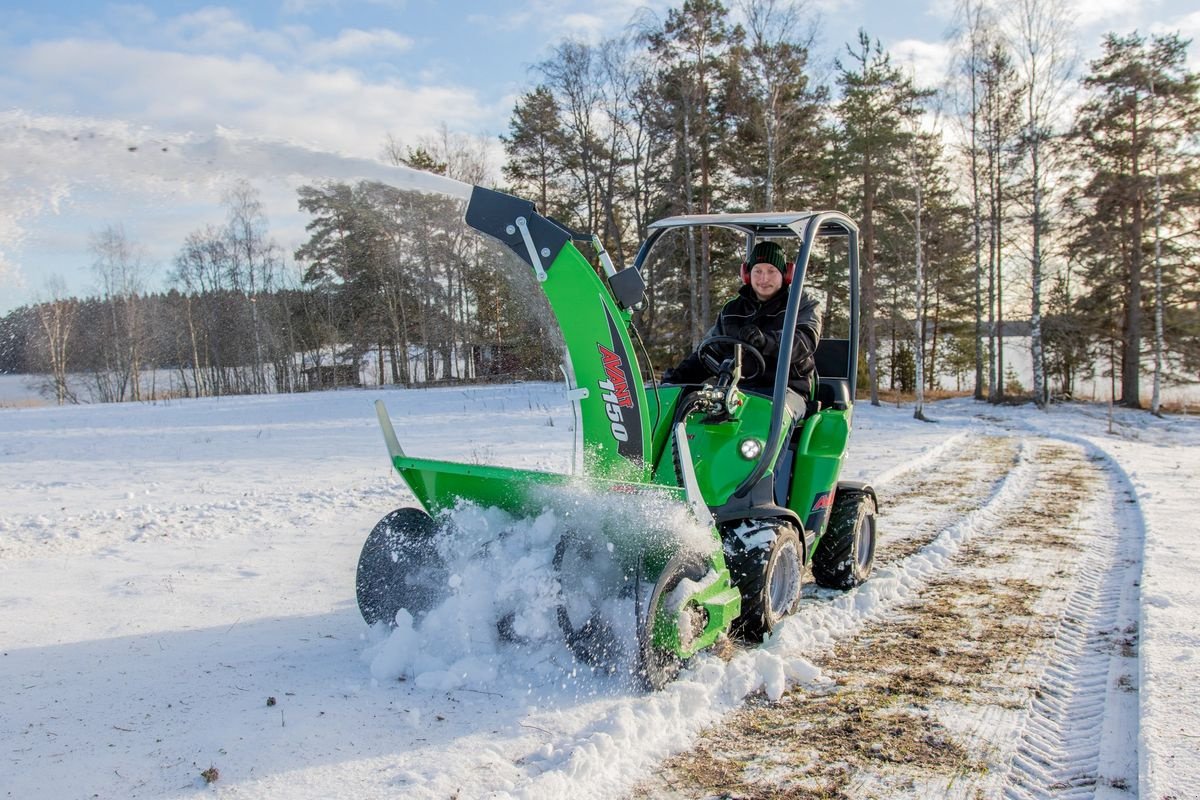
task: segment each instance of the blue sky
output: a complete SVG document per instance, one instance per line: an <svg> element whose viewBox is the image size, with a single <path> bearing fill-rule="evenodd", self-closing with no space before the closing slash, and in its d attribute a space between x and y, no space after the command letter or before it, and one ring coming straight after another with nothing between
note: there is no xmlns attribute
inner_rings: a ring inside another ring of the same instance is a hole
<svg viewBox="0 0 1200 800"><path fill-rule="evenodd" d="M157 287L187 232L221 220L219 194L235 178L244 177L261 191L277 239L289 252L303 240L303 219L295 210L296 183L347 174L346 159L377 159L388 134L409 145L446 130L489 140L498 165L495 137L505 130L515 98L534 83L531 68L567 35L593 42L620 33L636 14L660 15L672 4L658 0L512 0L508 4L422 0L282 0L231 4L47 2L0 0L0 231L0 313L44 295L48 275L61 275L75 294L91 291L89 236L110 224L122 224L130 238L143 245ZM816 60L825 66L861 24L921 79L935 82L946 64L953 0L811 0L806 7L822 21ZM1103 30L1182 30L1185 35L1200 35L1200 13L1183 0L1073 0L1081 8L1079 42L1086 55L1093 55Z"/></svg>

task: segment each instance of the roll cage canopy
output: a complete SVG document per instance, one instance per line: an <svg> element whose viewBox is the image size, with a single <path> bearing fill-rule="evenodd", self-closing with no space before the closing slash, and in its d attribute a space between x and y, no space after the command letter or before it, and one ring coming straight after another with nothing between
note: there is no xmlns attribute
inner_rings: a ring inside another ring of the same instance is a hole
<svg viewBox="0 0 1200 800"><path fill-rule="evenodd" d="M756 239L794 237L800 239L784 320L773 393L773 413L770 431L762 459L734 493L738 497L745 497L762 478L768 467L767 453L775 452L785 434L782 425L794 332L809 262L815 239L829 237L848 237L849 324L851 329L846 340L821 341L816 354L819 373L825 364L833 368L826 371L837 377L822 377L819 381L832 387L840 385L845 404L853 403L857 379L859 297L858 227L847 215L836 211L806 211L801 212L765 212L674 216L656 221L647 226L648 234L633 264L633 272L639 276L652 248L661 236L670 230L698 227L719 227L741 232L746 238L746 259L750 254Z"/></svg>
<svg viewBox="0 0 1200 800"><path fill-rule="evenodd" d="M693 227L721 227L739 232L747 236L747 255L753 246L755 239L794 237L805 240L812 225L817 226L813 233L813 238L826 237L853 236L857 240L858 228L850 218L839 212L829 211L735 213L673 216L656 221L647 226L648 235L637 255L634 266L640 269L660 236L668 230Z"/></svg>

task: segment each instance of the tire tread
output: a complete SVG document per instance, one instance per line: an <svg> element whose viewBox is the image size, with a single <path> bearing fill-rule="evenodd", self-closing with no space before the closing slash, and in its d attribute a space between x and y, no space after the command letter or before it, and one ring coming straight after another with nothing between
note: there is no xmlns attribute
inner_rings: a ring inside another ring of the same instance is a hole
<svg viewBox="0 0 1200 800"><path fill-rule="evenodd" d="M858 528L869 518L873 522L875 512L872 497L865 492L852 490L840 492L836 495L827 528L817 545L812 562L812 572L817 583L824 588L847 590L860 585L870 572L871 564L860 570L857 557Z"/></svg>

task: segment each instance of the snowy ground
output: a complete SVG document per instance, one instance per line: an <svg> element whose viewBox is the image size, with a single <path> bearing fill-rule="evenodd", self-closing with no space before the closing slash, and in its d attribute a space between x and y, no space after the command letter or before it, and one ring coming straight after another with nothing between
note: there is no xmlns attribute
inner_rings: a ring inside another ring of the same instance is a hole
<svg viewBox="0 0 1200 800"><path fill-rule="evenodd" d="M1056 407L1046 414L953 401L930 407L937 424L916 423L909 409L859 407L848 476L874 480L882 500L880 567L874 579L847 596L815 591L774 642L726 661L707 655L662 693L638 694L620 677L594 676L574 663L552 624L554 516L518 522L487 511L464 512L459 521L479 545L506 549L513 558L453 561L455 592L437 614L388 637L367 631L354 602L357 552L374 521L409 497L388 467L370 403L382 396L413 454L554 468L571 462L571 419L554 388L531 384L512 388L359 391L139 405L0 409L0 788L6 797L191 797L200 792L229 797L622 797L759 691L769 698L815 696L832 684L821 655L849 645L876 621L902 618L967 552L1005 531L1012 508L1056 504L1050 489L1073 473L1094 470L1065 520L1097 542L1070 572L1081 591L1046 592L1037 611L1066 621L1085 617L1129 634L1122 653L1065 623L1047 653L1022 660L1002 689L1014 697L1063 697L1062 709L1034 699L977 719L968 707L943 709L949 728L970 729L991 762L983 791L1044 798L1073 793L1066 772L1092 775L1087 795L1200 798L1200 661L1200 589L1192 576L1200 551L1190 513L1200 455L1200 425L1192 417L1164 419L1085 406ZM498 642L494 619L513 613L526 644ZM1035 559L1019 565L1030 580L1055 574ZM459 434L486 414L489 426L468 443ZM212 766L220 776L209 785L199 776ZM877 797L896 785L875 779Z"/></svg>

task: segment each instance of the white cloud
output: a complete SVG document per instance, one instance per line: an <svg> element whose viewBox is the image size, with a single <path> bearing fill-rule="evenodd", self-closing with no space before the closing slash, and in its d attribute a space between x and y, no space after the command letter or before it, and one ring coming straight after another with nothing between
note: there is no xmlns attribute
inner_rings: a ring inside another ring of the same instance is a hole
<svg viewBox="0 0 1200 800"><path fill-rule="evenodd" d="M467 22L482 28L488 28L505 31L516 30L528 26L533 18L533 14L526 10L517 10L503 15L491 14L471 14L466 17Z"/></svg>
<svg viewBox="0 0 1200 800"><path fill-rule="evenodd" d="M338 0L284 0L280 10L287 14L306 14L311 13L322 8L336 6L338 5Z"/></svg>
<svg viewBox="0 0 1200 800"><path fill-rule="evenodd" d="M233 10L222 7L208 7L169 20L161 26L161 42L187 52L210 54L255 53L271 57L278 61L315 63L351 61L381 53L408 51L413 45L412 38L390 29L380 28L365 30L354 28L341 29L334 38L321 38L305 25L286 25L276 29L258 29L247 23ZM158 49L160 43L157 39L153 46Z"/></svg>
<svg viewBox="0 0 1200 800"><path fill-rule="evenodd" d="M1089 27L1098 26L1108 28L1135 25L1137 19L1143 15L1147 4L1139 0L1068 0L1069 16L1076 25Z"/></svg>
<svg viewBox="0 0 1200 800"><path fill-rule="evenodd" d="M489 109L471 89L454 86L410 86L396 79L372 82L350 69L296 68L272 64L256 56L231 57L145 50L107 42L71 40L36 44L27 49L9 71L26 93L14 105L34 107L52 97L57 108L81 109L174 130L212 130L218 123L255 135L306 142L322 148L374 156L388 132L430 133L442 122L457 130L475 130L508 109Z"/></svg>
<svg viewBox="0 0 1200 800"><path fill-rule="evenodd" d="M893 63L902 69L911 71L917 85L926 88L936 87L944 83L952 55L952 46L944 42L929 42L913 39L907 39L892 45L890 49Z"/></svg>
<svg viewBox="0 0 1200 800"><path fill-rule="evenodd" d="M560 21L561 28L567 35L580 40L595 43L601 41L608 26L604 19L589 13L573 13L565 15Z"/></svg>
<svg viewBox="0 0 1200 800"><path fill-rule="evenodd" d="M412 39L390 30L384 29L363 30L355 29L345 29L340 32L336 39L328 40L317 40L304 45L305 59L316 62L345 60L383 51L403 52L410 49L413 43Z"/></svg>
<svg viewBox="0 0 1200 800"><path fill-rule="evenodd" d="M638 13L660 13L672 4L666 0L613 0L605 3L583 2L579 0L529 0L508 7L503 12L470 14L465 18L468 23L481 27L508 31L521 29L528 30L534 37L548 37L548 41L557 41L567 36L598 44L604 37L618 35Z"/></svg>
<svg viewBox="0 0 1200 800"><path fill-rule="evenodd" d="M842 14L863 17L864 25L869 24L863 14L861 0L811 0L811 7L817 13L825 16Z"/></svg>
<svg viewBox="0 0 1200 800"><path fill-rule="evenodd" d="M344 5L342 0L284 0L280 9L287 14L309 14L324 8L338 8ZM400 10L408 6L407 0L365 0L365 4L379 7Z"/></svg>
<svg viewBox="0 0 1200 800"><path fill-rule="evenodd" d="M209 6L194 12L184 14L170 21L167 26L167 30L180 40L209 49L223 50L240 45L253 37L255 33L254 29L229 8Z"/></svg>
<svg viewBox="0 0 1200 800"><path fill-rule="evenodd" d="M106 7L106 16L110 19L121 24L148 27L157 22L157 16L154 11L146 6L138 4L113 4Z"/></svg>

